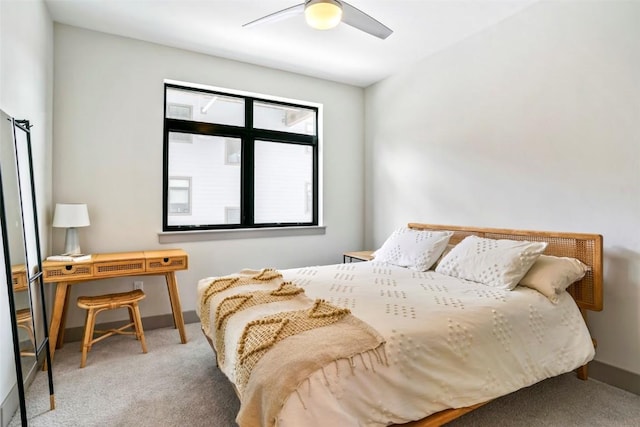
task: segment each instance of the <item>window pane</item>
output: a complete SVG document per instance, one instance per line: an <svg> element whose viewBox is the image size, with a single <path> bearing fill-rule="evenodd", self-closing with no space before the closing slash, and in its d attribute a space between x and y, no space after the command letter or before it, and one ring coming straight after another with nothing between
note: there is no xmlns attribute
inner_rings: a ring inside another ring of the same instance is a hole
<svg viewBox="0 0 640 427"><path fill-rule="evenodd" d="M254 104L254 127L260 129L274 130L307 135L316 135L316 117L315 110L303 108L256 101Z"/></svg>
<svg viewBox="0 0 640 427"><path fill-rule="evenodd" d="M230 145L234 146L242 144L239 138L230 138L202 135L190 134L192 143L174 142L170 136L169 141L169 166L168 175L170 176L168 194L168 226L185 225L218 225L230 223L239 224L239 215L231 216L232 222L228 222L227 208L240 206L240 167L235 164L228 164L226 146ZM190 215L172 211L172 202L177 209L189 196L191 203ZM183 177L190 177L190 194L188 190Z"/></svg>
<svg viewBox="0 0 640 427"><path fill-rule="evenodd" d="M307 223L312 221L313 215L313 210L309 202L312 197L313 156L312 148L307 146L260 141L255 141L255 179L254 220L255 224L276 223Z"/></svg>
<svg viewBox="0 0 640 427"><path fill-rule="evenodd" d="M167 89L166 94L167 98L166 103L166 117L168 118L238 126L244 126L244 100L240 98L212 94L204 92L180 90L176 89Z"/></svg>

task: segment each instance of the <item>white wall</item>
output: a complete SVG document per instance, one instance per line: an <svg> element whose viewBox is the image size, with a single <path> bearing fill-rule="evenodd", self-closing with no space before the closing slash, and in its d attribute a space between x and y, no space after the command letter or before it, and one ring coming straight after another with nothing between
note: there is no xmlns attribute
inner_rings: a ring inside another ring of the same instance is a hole
<svg viewBox="0 0 640 427"><path fill-rule="evenodd" d="M38 211L41 218L46 217L51 205L51 120L53 84L53 25L46 7L42 1L2 0L0 4L0 108L9 114L19 119L29 119L33 125L31 138L32 144ZM4 349L0 353L0 403L5 399L15 384L15 371L12 352L4 350L12 348L11 330L9 321L7 287L4 275L0 279L0 348ZM49 244L48 225L40 221L40 236L42 248L44 252Z"/></svg>
<svg viewBox="0 0 640 427"><path fill-rule="evenodd" d="M80 229L81 248L86 252L126 251L180 246L190 254L189 270L177 274L184 311L195 309L197 280L207 276L231 273L245 267L264 267L285 268L304 265L342 262L342 251L359 249L363 242L363 212L364 90L359 88L134 40L57 24L55 28L54 159L54 202L83 202L88 204L92 226ZM171 79L297 99L324 104L324 212L326 235L221 240L165 245L159 245L157 232L161 231L162 193L163 79ZM144 290L148 294L141 306L143 317L170 313L166 289L160 277L146 277ZM133 278L98 282L72 287L71 302L79 295L131 289ZM73 303L67 327L81 326L85 318ZM53 252L61 251L64 239L64 230L54 229Z"/></svg>
<svg viewBox="0 0 640 427"><path fill-rule="evenodd" d="M539 2L515 16L366 90L366 244L375 249L394 228L409 221L514 228L592 232L604 235L605 273L604 311L590 315L592 335L598 340L597 361L640 374L640 111L640 2Z"/></svg>

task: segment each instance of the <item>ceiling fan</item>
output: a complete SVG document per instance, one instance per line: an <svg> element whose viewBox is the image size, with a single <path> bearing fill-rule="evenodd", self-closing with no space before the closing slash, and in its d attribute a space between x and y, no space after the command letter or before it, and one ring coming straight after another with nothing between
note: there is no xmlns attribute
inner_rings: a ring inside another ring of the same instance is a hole
<svg viewBox="0 0 640 427"><path fill-rule="evenodd" d="M304 13L307 24L314 28L324 30L333 28L342 22L381 39L385 39L394 32L383 24L350 4L342 0L306 0L305 2L276 12L255 20L243 25L243 27L251 27L265 23L276 22L290 17L299 15Z"/></svg>

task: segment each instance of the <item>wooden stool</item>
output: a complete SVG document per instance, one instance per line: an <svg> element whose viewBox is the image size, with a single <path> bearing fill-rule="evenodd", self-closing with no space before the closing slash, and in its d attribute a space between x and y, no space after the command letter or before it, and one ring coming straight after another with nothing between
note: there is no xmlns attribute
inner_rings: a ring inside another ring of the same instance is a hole
<svg viewBox="0 0 640 427"><path fill-rule="evenodd" d="M77 306L87 310L82 348L81 368L85 367L87 354L93 344L114 334L133 335L141 342L143 353L147 353L147 349L138 305L138 301L144 299L145 295L143 291L138 289L133 291L95 296L82 296L77 299ZM119 328L104 331L94 330L95 326L96 315L101 311L114 309L127 307L129 311L129 323ZM124 331L128 328L133 328L133 331ZM97 338L93 338L96 333L100 334Z"/></svg>
<svg viewBox="0 0 640 427"><path fill-rule="evenodd" d="M31 312L30 308L24 308L16 311L17 326L26 330L30 341L33 347L33 352L24 350L20 351L21 356L35 356L35 338L32 326L32 319Z"/></svg>

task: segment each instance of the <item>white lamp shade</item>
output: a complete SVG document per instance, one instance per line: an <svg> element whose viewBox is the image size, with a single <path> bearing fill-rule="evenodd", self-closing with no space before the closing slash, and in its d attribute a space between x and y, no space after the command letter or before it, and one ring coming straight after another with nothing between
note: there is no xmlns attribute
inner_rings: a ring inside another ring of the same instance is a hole
<svg viewBox="0 0 640 427"><path fill-rule="evenodd" d="M56 204L52 226L62 228L79 227L90 226L87 204Z"/></svg>

